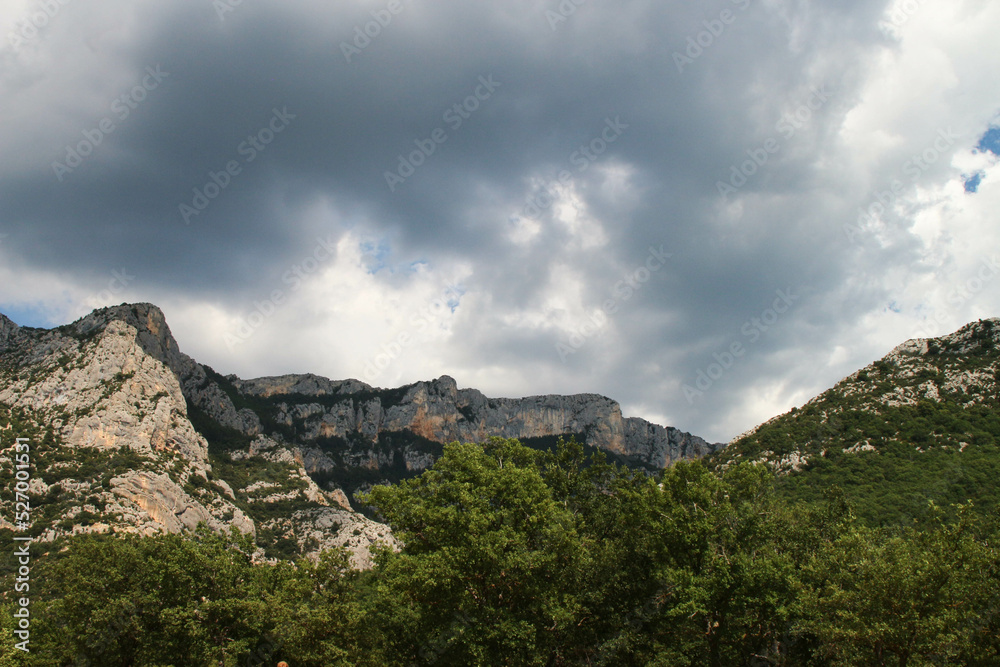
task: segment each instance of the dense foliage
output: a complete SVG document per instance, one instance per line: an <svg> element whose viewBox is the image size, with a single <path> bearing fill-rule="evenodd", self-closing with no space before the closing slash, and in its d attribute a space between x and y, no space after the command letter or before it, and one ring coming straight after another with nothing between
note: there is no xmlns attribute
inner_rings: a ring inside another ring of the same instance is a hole
<svg viewBox="0 0 1000 667"><path fill-rule="evenodd" d="M760 464L733 464L718 474L700 462L675 464L658 479L590 457L573 441L550 452L528 448L513 440L494 439L482 445L452 443L430 471L390 487L375 487L367 497L406 545L400 552L380 551L374 571L350 571L345 554L328 551L319 562L253 564L253 541L239 535L76 538L47 554L36 554L32 575L32 652L26 656L12 649L11 592L0 620L0 665L273 665L284 659L292 667L343 665L1000 665L1000 590L995 523L964 505L946 512L930 507L922 524L890 529L861 522L838 492L813 505L793 505L779 496L771 468Z"/></svg>

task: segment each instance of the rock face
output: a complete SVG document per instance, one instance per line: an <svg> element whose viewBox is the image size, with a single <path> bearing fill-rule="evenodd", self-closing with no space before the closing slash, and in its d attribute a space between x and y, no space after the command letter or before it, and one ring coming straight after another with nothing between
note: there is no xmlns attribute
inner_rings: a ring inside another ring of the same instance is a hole
<svg viewBox="0 0 1000 667"><path fill-rule="evenodd" d="M131 471L110 481L112 489L123 505L138 507L142 512L137 518L150 518L144 524L140 524L140 531L146 534L154 533L161 529L166 532L175 533L194 530L198 524L204 522L213 530L222 530L227 524L235 526L244 533L252 533L256 530L253 523L239 508L235 509L233 518L226 522L219 519L205 505L193 499L166 473L157 474L145 471L136 472Z"/></svg>
<svg viewBox="0 0 1000 667"><path fill-rule="evenodd" d="M33 492L60 500L49 504L48 526L38 528L41 539L92 531L185 532L203 523L215 531L232 527L256 535L266 557L312 554L331 546L347 546L357 567L370 565L369 547L377 542L396 545L388 529L351 509L357 491L412 476L431 466L446 442L478 442L492 436L518 438L530 445L547 446L558 436L573 436L623 462L656 471L680 459L704 456L722 447L681 431L622 416L619 404L605 397L591 394L493 399L474 389L462 389L448 376L395 389L376 388L356 380L333 381L313 374L246 379L218 374L180 351L160 310L151 304L125 304L98 310L71 324L49 330L22 328L0 314L0 429L17 427L38 441L34 463L39 471ZM11 451L0 452L0 462L9 470Z"/></svg>
<svg viewBox="0 0 1000 667"><path fill-rule="evenodd" d="M129 519L122 525L145 533L159 528L172 531L198 517L217 528L223 526L222 515L237 516L238 508L222 499L210 510L184 492L182 487L194 476L206 478L210 471L206 441L187 420L187 406L177 378L162 362L146 353L139 341L143 334L133 325L118 319L107 322L95 336L88 336L91 328L62 331L13 330L5 318L1 352L4 382L0 391L0 403L33 416L36 423L52 428L62 448L92 452L130 451L143 467L155 468L162 461L173 460L173 478L127 469L108 489L94 490L104 503L120 506ZM252 534L253 524L240 514L234 525Z"/></svg>
<svg viewBox="0 0 1000 667"><path fill-rule="evenodd" d="M313 442L325 439L361 440L376 444L381 434L407 432L427 441L442 443L455 441L480 442L492 436L523 439L577 435L587 444L653 469L662 468L679 459L700 457L717 450L720 446L670 427L659 426L638 418L623 418L618 402L596 394L534 396L520 399L488 398L476 389L458 389L455 380L448 376L392 390L376 389L356 380L334 382L314 376L283 376L250 380L229 379L240 394L268 399L275 410L274 418L283 425L295 429L304 442ZM418 468L427 467L408 459L407 465Z"/></svg>
<svg viewBox="0 0 1000 667"><path fill-rule="evenodd" d="M46 498L34 515L33 534L42 541L88 532L180 533L193 530L200 522L219 532L233 527L258 537L262 557L317 554L320 547L347 546L357 567L370 566L369 546L377 539L394 545L390 531L350 509L342 490L320 490L291 449L265 437L212 455L208 442L189 419L189 405L199 406L220 427L254 435L261 430L254 412L236 409L218 385L208 381L206 369L179 351L160 310L146 303L98 310L70 325L51 330L22 328L0 314L0 430L8 437L24 437L30 440L33 471L31 495ZM327 531L335 523L324 519L320 528L308 523L327 509L337 514L337 531L309 541L297 536ZM11 443L4 438L0 459L3 471L13 470ZM9 499L3 498L0 528L14 528L6 519L15 515ZM278 544L299 544L297 553L275 549Z"/></svg>

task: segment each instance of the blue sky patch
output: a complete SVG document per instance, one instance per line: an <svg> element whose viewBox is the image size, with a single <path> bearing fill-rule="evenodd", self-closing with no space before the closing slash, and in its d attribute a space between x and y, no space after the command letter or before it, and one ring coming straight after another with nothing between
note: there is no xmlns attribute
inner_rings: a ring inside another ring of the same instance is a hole
<svg viewBox="0 0 1000 667"><path fill-rule="evenodd" d="M984 175L984 172L977 172L965 180L964 188L967 193L976 193Z"/></svg>
<svg viewBox="0 0 1000 667"><path fill-rule="evenodd" d="M68 323L66 322L59 322L52 320L51 315L43 306L32 306L28 305L14 306L4 304L0 304L0 312L20 326L25 327L50 328Z"/></svg>
<svg viewBox="0 0 1000 667"><path fill-rule="evenodd" d="M977 150L984 152L990 152L996 155L1000 156L1000 127L991 127L981 138L976 146Z"/></svg>

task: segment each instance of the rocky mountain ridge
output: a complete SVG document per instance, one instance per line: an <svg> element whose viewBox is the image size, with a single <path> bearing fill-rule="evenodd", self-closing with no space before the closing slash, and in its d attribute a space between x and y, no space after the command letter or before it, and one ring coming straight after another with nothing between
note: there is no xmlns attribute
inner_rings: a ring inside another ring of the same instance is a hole
<svg viewBox="0 0 1000 667"><path fill-rule="evenodd" d="M884 357L855 372L801 407L773 418L734 439L715 459L723 463L745 457L766 461L782 472L797 472L836 454L854 455L906 448L919 454L935 449L964 451L970 444L995 444L994 429L1000 421L1000 319L994 318L970 323L951 334L935 338L911 339L897 346Z"/></svg>
<svg viewBox="0 0 1000 667"><path fill-rule="evenodd" d="M125 304L95 311L73 323L49 330L20 327L0 314L0 427L36 441L31 495L47 499L35 530L39 539L52 540L66 534L120 530L148 533L189 531L202 521L214 530L236 529L256 535L267 557L313 554L329 546L348 546L360 567L370 563L369 547L377 542L394 543L388 528L357 513L354 493L377 483L394 482L429 468L447 441L480 441L491 436L514 437L544 447L560 436L575 435L589 447L604 450L616 460L656 471L678 459L704 456L721 447L677 430L622 416L619 404L600 395L538 396L521 399L492 399L473 389L459 389L450 376L393 389L376 388L356 380L335 381L313 375L293 375L245 380L220 374L181 352L160 309L150 304ZM10 443L4 442L0 462L10 472ZM13 527L0 518L0 529Z"/></svg>

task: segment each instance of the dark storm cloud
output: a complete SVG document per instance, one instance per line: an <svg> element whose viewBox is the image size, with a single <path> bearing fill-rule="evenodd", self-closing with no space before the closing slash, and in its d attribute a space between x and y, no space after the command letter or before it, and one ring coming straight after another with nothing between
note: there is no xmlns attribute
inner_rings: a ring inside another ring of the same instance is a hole
<svg viewBox="0 0 1000 667"><path fill-rule="evenodd" d="M564 366L554 351L564 331L468 331L470 343L455 355L493 357L510 365L548 363L565 372L560 391L595 390L638 405L655 393L673 416L688 410L687 424L705 424L762 370L769 353L791 344L835 301L860 252L841 233L843 217L853 217L853 205L812 196L829 176L814 158L830 148L883 37L874 26L887 3L717 1L710 3L582 3L570 15L556 2L390 2L217 4L194 0L175 3L110 3L94 18L89 4L69 4L21 54L3 53L3 103L12 118L0 128L0 144L14 151L0 182L5 248L27 265L88 277L122 265L134 266L148 287L200 295L238 309L271 286L320 237L337 238L352 227L390 240L393 262L468 260L476 269L469 286L489 291L495 315L537 305L555 265L574 265L582 274L585 302L594 308L613 296L616 283L643 263L650 246L663 247L673 256L612 318L627 338L615 353L619 366L591 376L599 346L585 347ZM747 349L748 359L709 402L687 405L679 389L741 335L740 328L790 288L799 298L782 323ZM529 244L513 244L508 237L541 185L556 182L562 171L608 240L589 248L546 207L538 212L539 232ZM116 126L78 167L60 177L52 168L107 116ZM123 119L111 109L157 66L168 73ZM582 171L580 153L612 123L624 129ZM755 155L768 158L727 199L718 188ZM617 168L631 197L615 197L602 189ZM314 201L328 201L334 213L320 221L305 214ZM662 369L656 380L635 383L631 378L650 362ZM399 160L432 145L411 175ZM864 313L867 303L843 304L841 321ZM779 125L808 104L808 120ZM248 137L272 137L260 151Z"/></svg>

